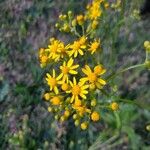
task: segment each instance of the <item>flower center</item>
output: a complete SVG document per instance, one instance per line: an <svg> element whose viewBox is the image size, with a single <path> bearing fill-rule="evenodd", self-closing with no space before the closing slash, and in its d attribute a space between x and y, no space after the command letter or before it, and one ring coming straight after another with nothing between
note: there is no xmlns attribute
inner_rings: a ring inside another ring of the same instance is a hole
<svg viewBox="0 0 150 150"><path fill-rule="evenodd" d="M78 50L80 47L80 43L79 42L75 42L73 46L73 47L74 50Z"/></svg>
<svg viewBox="0 0 150 150"><path fill-rule="evenodd" d="M57 83L57 82L55 78L51 78L49 79L49 83L53 88Z"/></svg>
<svg viewBox="0 0 150 150"><path fill-rule="evenodd" d="M67 74L69 71L69 67L65 66L62 68L62 72L63 74Z"/></svg>
<svg viewBox="0 0 150 150"><path fill-rule="evenodd" d="M52 44L51 51L55 53L56 53L58 48L58 44L54 44L53 46Z"/></svg>
<svg viewBox="0 0 150 150"><path fill-rule="evenodd" d="M94 70L94 71L96 74L100 74L102 71L102 67L100 66L96 66Z"/></svg>
<svg viewBox="0 0 150 150"><path fill-rule="evenodd" d="M46 62L48 58L47 56L42 56L41 58L41 62L43 63L47 63Z"/></svg>
<svg viewBox="0 0 150 150"><path fill-rule="evenodd" d="M60 98L56 96L51 99L51 103L54 105L59 105L60 103Z"/></svg>
<svg viewBox="0 0 150 150"><path fill-rule="evenodd" d="M75 97L76 96L80 94L80 86L78 85L74 85L72 88L72 93Z"/></svg>
<svg viewBox="0 0 150 150"><path fill-rule="evenodd" d="M97 77L95 73L90 73L88 76L89 81L91 82L95 82L97 79Z"/></svg>
<svg viewBox="0 0 150 150"><path fill-rule="evenodd" d="M99 44L98 42L94 42L91 46L91 49L94 50L98 48Z"/></svg>
<svg viewBox="0 0 150 150"><path fill-rule="evenodd" d="M67 83L63 83L62 86L62 90L66 91L69 87Z"/></svg>

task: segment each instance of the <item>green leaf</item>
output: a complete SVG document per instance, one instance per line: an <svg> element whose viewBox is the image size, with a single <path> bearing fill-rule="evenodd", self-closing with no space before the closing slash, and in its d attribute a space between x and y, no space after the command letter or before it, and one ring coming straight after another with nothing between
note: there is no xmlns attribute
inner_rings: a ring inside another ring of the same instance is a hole
<svg viewBox="0 0 150 150"><path fill-rule="evenodd" d="M5 100L6 95L9 93L9 84L7 82L3 82L1 83L0 84L0 102L4 100Z"/></svg>

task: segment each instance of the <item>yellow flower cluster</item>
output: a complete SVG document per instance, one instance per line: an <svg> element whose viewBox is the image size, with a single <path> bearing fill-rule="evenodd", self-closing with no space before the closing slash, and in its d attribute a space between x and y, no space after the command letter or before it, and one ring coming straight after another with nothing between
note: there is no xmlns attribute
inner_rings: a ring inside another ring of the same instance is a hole
<svg viewBox="0 0 150 150"><path fill-rule="evenodd" d="M99 38L91 37L89 30L93 30L98 24L98 19L102 14L102 4L106 7L108 7L108 3L103 0L93 0L93 2L87 6L87 10L85 14L81 14L74 17L73 16L71 11L68 12L67 15L59 15L60 22L55 25L61 31L70 32L74 33L77 37L73 40L67 44L55 38L51 38L47 47L39 49L39 58L41 67L47 67L51 64L50 72L46 73L46 77L45 78L49 89L44 95L45 100L49 102L48 111L54 113L55 119L63 122L71 117L74 121L75 126L79 126L84 130L88 127L90 120L95 122L101 119L97 105L99 101L94 98L97 94L96 91L100 90L106 85L106 81L102 77L106 70L103 65L93 59L93 55L95 58L100 55L101 49L101 43ZM116 111L118 107L117 104L112 104L111 109ZM82 32L76 30L76 26L82 26ZM90 22L86 22L89 18Z"/></svg>
<svg viewBox="0 0 150 150"><path fill-rule="evenodd" d="M78 26L82 26L83 28L83 25L87 27L87 30L84 31L87 33L91 31L91 30L95 30L98 26L99 25L100 17L102 16L103 12L103 10L107 9L109 7L109 3L105 0L93 0L92 3L91 3L86 6L86 10L85 13L81 14L79 14L76 16L75 17L71 11L68 11L68 13L63 15L62 13L59 17L60 21L55 25L60 31L69 32L76 34L76 27Z"/></svg>

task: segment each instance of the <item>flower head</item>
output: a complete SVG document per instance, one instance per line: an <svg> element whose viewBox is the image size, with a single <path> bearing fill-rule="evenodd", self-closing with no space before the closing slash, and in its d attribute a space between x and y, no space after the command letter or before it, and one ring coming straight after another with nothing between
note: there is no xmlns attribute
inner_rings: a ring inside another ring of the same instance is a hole
<svg viewBox="0 0 150 150"><path fill-rule="evenodd" d="M69 51L68 52L68 53L71 58L72 54L75 58L79 55L78 54L82 55L85 53L83 51L86 47L86 43L85 45L86 40L86 38L85 40L82 36L79 40L75 41L74 42L74 43L69 46L71 50Z"/></svg>
<svg viewBox="0 0 150 150"><path fill-rule="evenodd" d="M60 80L61 76L56 77L56 74L54 68L53 71L53 75L52 76L48 73L45 75L47 76L46 79L47 83L50 87L50 91L54 90L54 91L57 95L59 93L58 89L57 85L58 87L58 81Z"/></svg>
<svg viewBox="0 0 150 150"><path fill-rule="evenodd" d="M84 83L88 81L92 87L96 87L95 86L100 89L106 84L106 81L100 78L99 76L103 74L105 72L102 68L101 71L98 72L96 67L97 67L97 65L94 69L95 69L94 73L88 65L85 65L85 68L82 68L83 73L87 76L82 78L81 79L80 81Z"/></svg>
<svg viewBox="0 0 150 150"><path fill-rule="evenodd" d="M93 41L90 45L89 49L88 49L91 53L92 54L96 52L100 47L100 40L97 40Z"/></svg>
<svg viewBox="0 0 150 150"><path fill-rule="evenodd" d="M91 120L96 121L97 121L101 118L100 117L99 113L94 111L91 115Z"/></svg>
<svg viewBox="0 0 150 150"><path fill-rule="evenodd" d="M67 93L71 93L72 95L70 102L71 100L71 104L74 100L78 100L79 98L80 97L84 99L86 99L86 94L88 94L87 88L90 86L84 84L84 83L79 82L78 84L75 77L74 76L73 81L72 83L70 80L71 90L67 91Z"/></svg>
<svg viewBox="0 0 150 150"><path fill-rule="evenodd" d="M74 70L76 69L80 66L78 65L73 65L74 61L71 57L67 63L65 62L67 61L64 61L62 66L60 66L61 74L59 75L63 77L63 81L68 80L69 73L70 74L74 74L72 75L77 74L77 71Z"/></svg>

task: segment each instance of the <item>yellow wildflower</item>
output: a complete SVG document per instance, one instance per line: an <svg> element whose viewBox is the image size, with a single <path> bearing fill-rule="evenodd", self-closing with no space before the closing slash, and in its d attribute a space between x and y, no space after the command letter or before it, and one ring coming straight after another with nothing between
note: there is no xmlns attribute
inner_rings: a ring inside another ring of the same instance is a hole
<svg viewBox="0 0 150 150"><path fill-rule="evenodd" d="M52 112L53 108L52 110L52 107L49 106L48 108L48 112Z"/></svg>
<svg viewBox="0 0 150 150"><path fill-rule="evenodd" d="M58 52L58 60L59 58L63 58L67 55L67 51L69 47L67 46L69 45L65 46L63 42L61 42L59 43Z"/></svg>
<svg viewBox="0 0 150 150"><path fill-rule="evenodd" d="M114 102L113 103L112 102L110 106L113 111L115 111L119 109L119 107L118 103Z"/></svg>
<svg viewBox="0 0 150 150"><path fill-rule="evenodd" d="M101 118L100 117L99 113L94 111L91 115L91 120L96 121L97 121Z"/></svg>
<svg viewBox="0 0 150 150"><path fill-rule="evenodd" d="M66 120L65 116L61 116L60 119L61 122L64 122Z"/></svg>
<svg viewBox="0 0 150 150"><path fill-rule="evenodd" d="M91 53L92 54L96 52L100 47L100 40L97 40L93 41L90 45L89 49L88 49Z"/></svg>
<svg viewBox="0 0 150 150"><path fill-rule="evenodd" d="M70 74L77 74L77 71L74 70L76 69L80 66L78 65L73 65L74 61L71 57L67 63L65 62L67 61L64 61L62 66L60 66L61 73L60 76L63 77L63 81L68 80L69 73Z"/></svg>
<svg viewBox="0 0 150 150"><path fill-rule="evenodd" d="M82 130L86 130L88 126L88 123L87 122L83 122L82 124L81 122L81 128Z"/></svg>
<svg viewBox="0 0 150 150"><path fill-rule="evenodd" d="M44 96L45 100L48 100L46 101L50 100L50 93L45 93Z"/></svg>
<svg viewBox="0 0 150 150"><path fill-rule="evenodd" d="M59 40L55 40L53 37L51 40L50 38L50 45L48 45L48 49L47 47L46 51L49 52L49 58L50 58L56 61L59 60L60 56L59 51L60 41Z"/></svg>
<svg viewBox="0 0 150 150"><path fill-rule="evenodd" d="M95 19L92 23L92 29L96 29L97 27L99 22L96 20Z"/></svg>
<svg viewBox="0 0 150 150"><path fill-rule="evenodd" d="M101 75L105 72L103 71L102 71L97 74L97 71L96 73L92 71L88 65L85 65L85 68L82 68L83 73L86 75L87 75L87 77L81 78L80 81L84 83L87 81L90 81L88 82L92 85L90 86L95 86L100 89L106 84L106 81L105 81L99 77Z"/></svg>
<svg viewBox="0 0 150 150"><path fill-rule="evenodd" d="M45 67L47 63L49 60L48 55L45 50L44 48L40 48L39 53L39 58L41 67Z"/></svg>
<svg viewBox="0 0 150 150"><path fill-rule="evenodd" d="M75 120L74 124L75 122L75 126L78 126L80 122L78 119L76 120Z"/></svg>
<svg viewBox="0 0 150 150"><path fill-rule="evenodd" d="M74 43L69 46L71 50L69 51L68 52L69 56L71 57L73 54L75 58L77 57L78 53L81 55L85 54L83 52L83 51L86 47L86 45L87 44L83 43L83 39L81 44L81 39L77 40L79 41L74 41ZM81 36L81 38L82 38L82 37Z"/></svg>
<svg viewBox="0 0 150 150"><path fill-rule="evenodd" d="M150 41L145 41L144 43L144 47L147 52L150 52Z"/></svg>
<svg viewBox="0 0 150 150"><path fill-rule="evenodd" d="M65 118L66 117L69 117L70 113L70 111L66 110L64 113Z"/></svg>
<svg viewBox="0 0 150 150"><path fill-rule="evenodd" d="M84 22L84 16L82 15L78 15L76 19L79 25L82 25Z"/></svg>
<svg viewBox="0 0 150 150"><path fill-rule="evenodd" d="M60 105L61 101L61 98L59 96L55 96L49 101L53 104L51 105Z"/></svg>
<svg viewBox="0 0 150 150"><path fill-rule="evenodd" d="M81 106L81 100L77 99L76 101L75 99L74 105L77 106Z"/></svg>
<svg viewBox="0 0 150 150"><path fill-rule="evenodd" d="M69 84L67 83L62 83L61 89L64 91L70 90L69 89Z"/></svg>
<svg viewBox="0 0 150 150"><path fill-rule="evenodd" d="M87 13L89 13L87 15L89 19L94 20L101 16L102 12L102 10L100 8L100 3L103 1L93 1L93 3L87 7L88 11Z"/></svg>
<svg viewBox="0 0 150 150"><path fill-rule="evenodd" d="M92 107L96 106L96 100L94 98L91 102L91 106L94 106Z"/></svg>
<svg viewBox="0 0 150 150"><path fill-rule="evenodd" d="M49 73L45 74L47 75L46 79L47 83L50 87L50 91L54 90L54 91L57 95L59 93L58 88L57 86L59 81L61 77L61 76L56 77L54 68L53 70L53 75L52 77Z"/></svg>
<svg viewBox="0 0 150 150"><path fill-rule="evenodd" d="M94 73L98 75L101 75L105 73L106 71L106 70L102 65L98 65L94 67Z"/></svg>
<svg viewBox="0 0 150 150"><path fill-rule="evenodd" d="M72 93L72 96L70 102L71 100L71 104L74 100L78 100L79 98L80 97L84 99L86 99L86 96L84 96L88 93L87 89L89 86L88 85L84 85L84 83L79 82L78 84L75 77L73 78L73 82L70 81L71 89L70 91L67 91L67 93Z"/></svg>

